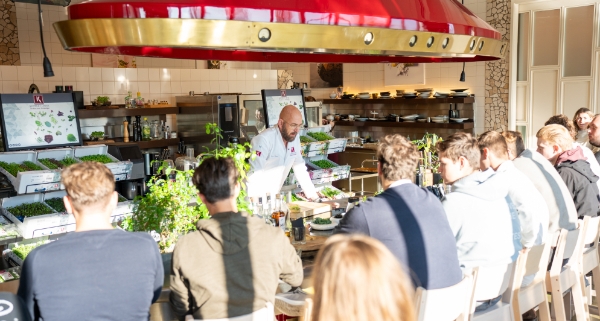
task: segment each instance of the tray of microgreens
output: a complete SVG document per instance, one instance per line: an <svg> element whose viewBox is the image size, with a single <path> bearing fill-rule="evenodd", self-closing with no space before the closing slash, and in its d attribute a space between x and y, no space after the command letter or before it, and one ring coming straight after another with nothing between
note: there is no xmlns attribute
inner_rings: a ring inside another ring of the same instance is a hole
<svg viewBox="0 0 600 321"><path fill-rule="evenodd" d="M133 163L129 161L120 161L108 153L108 146L104 145L93 145L91 146L74 147L74 156L76 159L84 162L89 161L99 162L107 166L115 176L115 181L130 179Z"/></svg>
<svg viewBox="0 0 600 321"><path fill-rule="evenodd" d="M6 176L13 186L18 194L22 194L50 190L58 190L60 187L60 173L56 170L51 170L43 164L37 161L37 153L34 151L18 151L12 152L0 153L0 172Z"/></svg>

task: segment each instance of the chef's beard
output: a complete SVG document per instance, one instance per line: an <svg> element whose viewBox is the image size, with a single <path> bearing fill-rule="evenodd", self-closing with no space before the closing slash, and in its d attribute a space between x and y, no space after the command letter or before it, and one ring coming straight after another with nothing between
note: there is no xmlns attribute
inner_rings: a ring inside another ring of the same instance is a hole
<svg viewBox="0 0 600 321"><path fill-rule="evenodd" d="M298 133L298 132L292 135L292 133L286 131L285 127L281 132L282 138L287 142L293 142L295 139Z"/></svg>

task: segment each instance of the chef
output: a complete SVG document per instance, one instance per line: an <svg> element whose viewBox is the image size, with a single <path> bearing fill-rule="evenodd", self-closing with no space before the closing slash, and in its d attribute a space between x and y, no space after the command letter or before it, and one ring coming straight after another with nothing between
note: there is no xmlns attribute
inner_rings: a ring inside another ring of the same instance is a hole
<svg viewBox="0 0 600 321"><path fill-rule="evenodd" d="M317 199L316 191L307 171L304 159L302 159L299 132L303 124L303 117L298 108L292 105L287 105L281 111L277 125L264 131L251 140L252 151L256 156L250 162L251 166L247 181L248 197L259 197L270 193L272 197L280 191L289 172L293 169L294 174L306 197L312 200Z"/></svg>

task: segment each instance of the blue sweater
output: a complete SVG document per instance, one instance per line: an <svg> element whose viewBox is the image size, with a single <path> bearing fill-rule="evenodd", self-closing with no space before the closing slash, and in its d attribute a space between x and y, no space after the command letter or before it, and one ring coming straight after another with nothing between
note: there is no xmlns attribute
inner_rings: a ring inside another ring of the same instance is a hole
<svg viewBox="0 0 600 321"><path fill-rule="evenodd" d="M404 266L411 277L415 286L420 286L426 289L437 289L454 285L462 280L462 272L459 265L455 240L443 208L439 200L431 193L410 183L386 189L383 193L364 202L350 210L344 217L334 232L339 233L359 233L367 235L379 240L393 253Z"/></svg>

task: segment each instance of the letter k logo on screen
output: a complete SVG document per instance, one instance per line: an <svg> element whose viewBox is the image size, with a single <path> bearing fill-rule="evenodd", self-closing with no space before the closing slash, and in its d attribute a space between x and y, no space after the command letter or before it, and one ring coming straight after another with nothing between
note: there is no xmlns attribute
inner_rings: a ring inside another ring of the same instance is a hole
<svg viewBox="0 0 600 321"><path fill-rule="evenodd" d="M41 95L36 95L32 96L34 97L34 104L44 104L43 96Z"/></svg>

